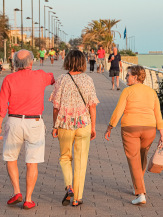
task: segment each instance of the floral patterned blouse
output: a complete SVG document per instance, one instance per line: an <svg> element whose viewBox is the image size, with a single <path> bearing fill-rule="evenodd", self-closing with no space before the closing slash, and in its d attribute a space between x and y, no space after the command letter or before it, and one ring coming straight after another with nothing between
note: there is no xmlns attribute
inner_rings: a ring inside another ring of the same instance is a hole
<svg viewBox="0 0 163 217"><path fill-rule="evenodd" d="M51 95L49 100L53 103L54 108L56 108L59 110L57 118L55 125L56 128L62 128L66 129L73 130L84 127L90 124L91 122L89 110L89 106L93 104L98 104L99 100L97 98L95 89L93 81L91 77L84 73L82 73L75 75L71 75L78 86L86 103L86 107L85 105L78 90L76 86L69 75L67 74L62 74L56 81L54 85L54 89Z"/></svg>

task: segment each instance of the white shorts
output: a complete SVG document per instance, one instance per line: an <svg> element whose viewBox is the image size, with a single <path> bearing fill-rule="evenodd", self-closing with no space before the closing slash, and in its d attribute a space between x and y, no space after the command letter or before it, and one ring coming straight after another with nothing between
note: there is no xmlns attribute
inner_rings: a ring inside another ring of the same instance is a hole
<svg viewBox="0 0 163 217"><path fill-rule="evenodd" d="M3 160L6 161L13 161L17 160L21 149L22 145L25 144L25 162L28 163L39 163L44 162L45 144L45 126L42 118L38 119L27 119L21 118L9 117L5 125L5 129L3 147Z"/></svg>

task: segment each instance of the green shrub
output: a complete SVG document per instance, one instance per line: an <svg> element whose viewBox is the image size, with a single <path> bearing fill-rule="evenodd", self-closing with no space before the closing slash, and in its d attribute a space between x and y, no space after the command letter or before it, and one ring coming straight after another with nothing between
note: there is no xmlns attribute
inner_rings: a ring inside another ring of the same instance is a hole
<svg viewBox="0 0 163 217"><path fill-rule="evenodd" d="M162 81L160 82L159 83L159 91L157 91L157 93L160 103L160 107L163 114L163 81Z"/></svg>
<svg viewBox="0 0 163 217"><path fill-rule="evenodd" d="M119 51L122 56L136 56L136 54L131 50L123 50Z"/></svg>

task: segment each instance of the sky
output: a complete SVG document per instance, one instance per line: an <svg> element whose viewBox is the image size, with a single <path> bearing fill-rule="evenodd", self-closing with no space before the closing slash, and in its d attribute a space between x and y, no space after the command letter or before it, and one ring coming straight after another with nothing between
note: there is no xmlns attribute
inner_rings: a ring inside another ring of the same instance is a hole
<svg viewBox="0 0 163 217"><path fill-rule="evenodd" d="M118 44L120 49L126 49L126 42L124 39L124 31L126 26L127 31L128 41L128 47L132 48L136 52L143 53L147 53L150 51L163 51L163 12L162 14L163 6L163 0L50 0L46 4L45 0L40 0L41 6L41 21L40 23L43 27L44 23L44 5L48 6L53 7L53 10L61 21L62 25L63 25L62 30L66 32L68 35L66 39L68 42L70 38L80 37L82 30L93 20L105 19L109 19L122 20L112 29L121 32L121 39L118 33L115 36L115 43ZM14 26L14 8L21 8L21 0L5 0L5 12L9 17L11 25ZM24 27L31 27L31 21L24 19L28 16L31 17L31 0L22 0L23 4L23 23ZM33 0L34 4L34 22L39 22L39 0ZM21 24L20 22L21 18L20 16L20 12L16 12L17 21L17 25L19 28ZM46 27L48 24L48 8L46 8ZM3 0L0 0L0 11L3 12ZM35 30L35 35L39 34Z"/></svg>

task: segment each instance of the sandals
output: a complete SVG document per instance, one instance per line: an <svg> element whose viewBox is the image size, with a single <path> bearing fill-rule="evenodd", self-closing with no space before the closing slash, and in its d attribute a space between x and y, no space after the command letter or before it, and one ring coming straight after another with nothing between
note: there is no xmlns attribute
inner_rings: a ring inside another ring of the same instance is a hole
<svg viewBox="0 0 163 217"><path fill-rule="evenodd" d="M74 200L72 204L72 206L76 207L77 206L83 204L83 200L81 199L79 200Z"/></svg>
<svg viewBox="0 0 163 217"><path fill-rule="evenodd" d="M69 205L70 203L71 196L72 198L74 196L74 192L72 188L69 188L66 193L62 201L62 205L65 206Z"/></svg>

